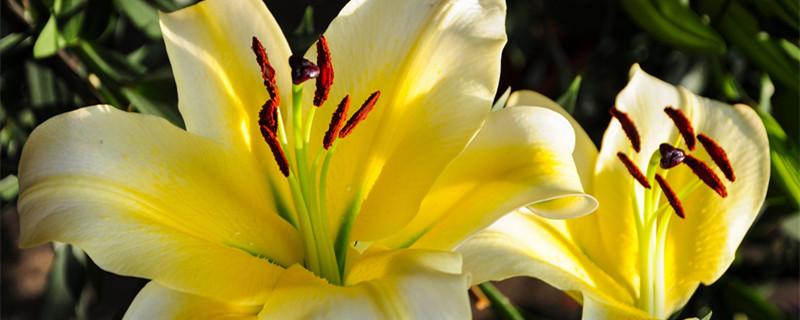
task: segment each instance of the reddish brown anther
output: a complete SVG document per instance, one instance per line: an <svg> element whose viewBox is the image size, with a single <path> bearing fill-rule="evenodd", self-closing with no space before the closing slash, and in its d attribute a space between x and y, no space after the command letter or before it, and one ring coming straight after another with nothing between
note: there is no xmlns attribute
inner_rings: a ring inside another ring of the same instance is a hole
<svg viewBox="0 0 800 320"><path fill-rule="evenodd" d="M343 138L350 134L357 124L365 119L368 114L372 110L380 95L380 91L376 91L370 95L370 96L359 109L359 110L354 113L344 126L339 133L339 138Z"/></svg>
<svg viewBox="0 0 800 320"><path fill-rule="evenodd" d="M276 100L270 99L263 105L261 110L259 113L259 120L258 122L259 126L264 126L268 129L273 133L277 133L278 111L278 107L275 103Z"/></svg>
<svg viewBox="0 0 800 320"><path fill-rule="evenodd" d="M345 121L350 102L350 96L346 95L340 103L335 111L332 116L328 131L325 134L323 141L323 145L326 150L330 148L337 137L341 128Z"/></svg>
<svg viewBox="0 0 800 320"><path fill-rule="evenodd" d="M697 138L703 146L710 156L714 162L720 169L726 177L731 182L735 181L735 176L730 162L725 151L713 140L709 137L703 134L699 134Z"/></svg>
<svg viewBox="0 0 800 320"><path fill-rule="evenodd" d="M679 217L683 219L685 218L685 214L684 210L680 201L676 195L667 182L660 174L656 173L655 175L655 179L658 183L663 191L669 203L675 212Z"/></svg>
<svg viewBox="0 0 800 320"><path fill-rule="evenodd" d="M272 131L264 125L260 126L262 135L269 146L276 162L278 165L281 172L285 177L289 177L289 169L288 162L274 132Z"/></svg>
<svg viewBox="0 0 800 320"><path fill-rule="evenodd" d="M319 107L327 100L330 89L331 88L334 76L333 69L331 62L330 52L328 48L327 42L324 36L320 35L317 44L317 65L320 71L319 75L316 79L316 89L313 104Z"/></svg>
<svg viewBox="0 0 800 320"><path fill-rule="evenodd" d="M683 162L685 164L690 167L694 174L700 178L703 182L717 193L724 198L727 197L727 191L725 186L724 186L719 178L707 164L691 155L687 155Z"/></svg>
<svg viewBox="0 0 800 320"><path fill-rule="evenodd" d="M620 160L625 166L630 174L646 189L650 189L651 187L648 181L645 176L639 168L622 152L618 152L617 155Z"/></svg>
<svg viewBox="0 0 800 320"><path fill-rule="evenodd" d="M630 141L633 148L637 153L640 151L640 138L637 130L634 124L630 118L627 114L617 109L614 105L609 111L612 116L618 120L623 130Z"/></svg>
<svg viewBox="0 0 800 320"><path fill-rule="evenodd" d="M275 71L271 66L267 55L259 40L254 36L252 39L252 44L251 48L255 54L257 62L260 66L263 80L268 93L271 99L274 100L276 105L280 105L280 98L279 96L275 78Z"/></svg>
<svg viewBox="0 0 800 320"><path fill-rule="evenodd" d="M692 151L695 147L695 142L694 131L690 121L684 114L680 109L676 109L670 106L669 106L664 109L664 111L672 120L678 129L685 141L689 150Z"/></svg>

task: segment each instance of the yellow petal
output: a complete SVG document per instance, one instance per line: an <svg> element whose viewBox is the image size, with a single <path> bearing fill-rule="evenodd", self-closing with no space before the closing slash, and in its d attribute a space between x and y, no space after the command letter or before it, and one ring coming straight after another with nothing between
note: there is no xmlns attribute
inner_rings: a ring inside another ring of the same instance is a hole
<svg viewBox="0 0 800 320"><path fill-rule="evenodd" d="M536 106L546 108L557 112L569 121L575 133L575 148L573 152L573 156L584 190L591 190L594 176L594 169L598 153L598 150L588 135L576 120L565 110L555 102L543 95L537 92L528 90L520 90L512 93L507 102L507 107L524 106Z"/></svg>
<svg viewBox="0 0 800 320"><path fill-rule="evenodd" d="M261 75L260 68L251 49L252 37L260 39L275 71L281 99L282 114L288 114L287 107L290 103L291 89L290 69L288 65L288 58L291 54L289 47L277 23L261 1L255 0L238 1L235 6L226 0L208 0L169 14L160 13L161 27L177 86L180 111L188 131L206 137L251 154L250 160L259 162L277 182L283 178L273 160L271 152L261 136L257 122L259 111L268 98ZM288 190L284 183L277 183L284 199L289 199Z"/></svg>
<svg viewBox="0 0 800 320"><path fill-rule="evenodd" d="M472 273L472 283L475 284L491 280L498 280L521 275L534 276L561 290L575 290L583 292L584 302L589 298L613 305L633 306L634 300L633 293L621 286L581 251L565 228L563 220L550 220L533 215L523 209L508 214L488 228L460 245L456 251L462 253L464 264L464 273Z"/></svg>
<svg viewBox="0 0 800 320"><path fill-rule="evenodd" d="M406 1L350 1L325 33L330 47L335 76L330 99L320 114L331 114L336 103L349 93L357 106L372 92L380 89L381 95L373 112L340 145L331 165L328 189L332 227L338 228L341 215L362 187L366 197L353 230L352 240L369 240L382 238L407 224L417 211L423 198L441 171L466 145L488 113L498 82L501 51L506 38L504 27L505 3L499 0L425 1L420 0ZM314 137L321 137L328 124L329 117L317 117ZM313 59L314 54L312 49L306 56Z"/></svg>
<svg viewBox="0 0 800 320"><path fill-rule="evenodd" d="M372 252L368 251L351 268L345 280L347 286L343 287L331 285L304 269L296 265L288 269L279 281L271 298L266 304L258 317L265 319L419 319L467 318L471 315L467 291L469 283L468 277L460 274L460 257L456 253L405 249L390 251Z"/></svg>
<svg viewBox="0 0 800 320"><path fill-rule="evenodd" d="M281 268L266 259L288 266L303 259L297 232L275 213L263 174L239 153L214 141L185 132L157 117L122 112L106 105L82 109L52 118L33 131L23 150L20 168L20 195L18 206L20 213L21 245L27 247L50 241L59 241L75 244L84 249L100 267L115 273L157 280L165 286L192 293L211 295L231 301L256 301L263 299Z"/></svg>
<svg viewBox="0 0 800 320"><path fill-rule="evenodd" d="M262 307L261 305L238 305L210 298L203 297L169 289L152 280L141 290L128 308L123 319L172 319L176 320L185 319L257 319L256 315Z"/></svg>
<svg viewBox="0 0 800 320"><path fill-rule="evenodd" d="M508 212L525 205L538 214L554 218L568 218L583 215L592 211L598 205L593 198L583 193L572 157L574 134L568 122L555 112L543 108L529 107L516 107L493 112L465 151L448 166L425 200L419 214L399 235L392 238L385 243L397 247L407 246L416 240L412 247L450 250L471 235L484 228Z"/></svg>

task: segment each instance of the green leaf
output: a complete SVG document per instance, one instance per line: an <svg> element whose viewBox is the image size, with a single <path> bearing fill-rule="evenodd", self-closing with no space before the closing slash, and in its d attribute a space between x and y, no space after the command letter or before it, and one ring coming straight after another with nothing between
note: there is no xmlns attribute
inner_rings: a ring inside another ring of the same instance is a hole
<svg viewBox="0 0 800 320"><path fill-rule="evenodd" d="M88 0L85 14L85 18L81 27L80 34L82 39L91 40L97 39L99 37L110 27L113 15L114 6L112 1L104 0Z"/></svg>
<svg viewBox="0 0 800 320"><path fill-rule="evenodd" d="M800 209L800 174L798 168L799 159L797 153L797 148L788 139L787 135L775 119L767 113L757 109L757 112L765 126L769 140L772 169L772 177L781 187L786 193L795 209Z"/></svg>
<svg viewBox="0 0 800 320"><path fill-rule="evenodd" d="M580 88L582 79L580 75L577 75L566 91L556 102L562 107L570 114L573 114L575 109Z"/></svg>
<svg viewBox="0 0 800 320"><path fill-rule="evenodd" d="M16 51L14 49L24 42L29 39L29 35L25 33L12 33L3 37L0 41L0 56L5 55L12 51Z"/></svg>
<svg viewBox="0 0 800 320"><path fill-rule="evenodd" d="M34 107L44 107L57 105L61 102L69 101L70 94L65 86L53 73L50 69L44 67L33 61L28 60L24 63L29 97L30 95L30 105Z"/></svg>
<svg viewBox="0 0 800 320"><path fill-rule="evenodd" d="M710 320L712 316L713 312L714 311L709 311L709 313L700 320Z"/></svg>
<svg viewBox="0 0 800 320"><path fill-rule="evenodd" d="M145 35L152 39L161 39L161 33L158 21L159 17L156 9L146 2L139 0L114 0L115 4L119 7L124 15L128 17L135 26L145 33Z"/></svg>
<svg viewBox="0 0 800 320"><path fill-rule="evenodd" d="M0 198L5 201L9 201L17 196L19 187L18 186L18 180L16 175L9 175L0 180Z"/></svg>
<svg viewBox="0 0 800 320"><path fill-rule="evenodd" d="M62 37L67 45L72 45L79 39L80 33L83 23L86 19L85 18L84 10L86 7L86 0L62 0L61 10L57 13L58 25Z"/></svg>
<svg viewBox="0 0 800 320"><path fill-rule="evenodd" d="M57 22L55 16L51 16L38 36L33 48L33 54L35 58L45 58L54 55L58 49L58 42L59 32L57 28Z"/></svg>

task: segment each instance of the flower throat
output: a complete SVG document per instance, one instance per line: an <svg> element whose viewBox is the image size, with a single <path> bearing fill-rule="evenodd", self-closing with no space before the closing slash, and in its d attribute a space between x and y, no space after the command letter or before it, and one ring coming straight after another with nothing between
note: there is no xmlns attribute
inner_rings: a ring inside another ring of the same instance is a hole
<svg viewBox="0 0 800 320"><path fill-rule="evenodd" d="M350 230L361 205L358 201L349 209L335 239L331 235L327 212L326 187L328 166L339 142L350 134L359 123L364 120L374 107L380 95L380 91L373 92L356 112L346 121L351 96L346 95L334 110L328 130L322 138L323 146L312 159L309 152L310 133L316 109L327 101L334 76L329 48L323 35L316 43L317 64L298 56L292 56L289 60L292 78L291 125L291 140L287 139L286 125L282 119L280 109L280 97L276 82L275 72L262 45L255 36L252 40L252 49L255 54L269 98L258 113L258 123L262 136L269 147L281 173L287 179L294 204L294 214L280 211L281 216L294 226L300 234L305 251L305 267L317 275L336 285L341 285L346 257ZM313 101L314 106L303 115L303 82L315 78L316 86ZM294 152L294 161L290 164L285 151L291 152L290 147Z"/></svg>
<svg viewBox="0 0 800 320"><path fill-rule="evenodd" d="M670 206L679 218L685 219L686 215L681 201L703 183L724 198L728 196L727 189L713 169L704 162L681 149L664 142L651 156L645 173L626 154L618 151L617 156L628 172L642 189L644 203L638 203L638 188L634 186L631 197L637 229L639 254L639 298L636 305L656 318L665 318L666 295L665 280L665 255L666 233L671 215L667 210ZM711 138L701 133L696 135L690 121L679 108L666 107L664 111L677 128L687 149L693 151L698 140L716 165L731 183L736 179L725 151ZM613 107L610 112L613 118L617 119L636 153L640 152L640 139L635 125L627 114ZM669 170L681 164L688 166L697 179L675 192L666 180ZM662 191L668 203L659 204ZM650 185L652 180L656 181L656 185Z"/></svg>

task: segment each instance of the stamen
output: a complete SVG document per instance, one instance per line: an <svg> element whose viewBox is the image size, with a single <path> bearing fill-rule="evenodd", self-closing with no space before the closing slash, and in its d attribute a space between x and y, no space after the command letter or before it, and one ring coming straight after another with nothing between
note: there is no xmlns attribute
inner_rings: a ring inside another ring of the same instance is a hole
<svg viewBox="0 0 800 320"><path fill-rule="evenodd" d="M660 174L656 173L655 178L658 183L663 191L670 205L671 205L675 212L680 218L685 219L685 213L683 209L682 205L675 193L668 184L667 182Z"/></svg>
<svg viewBox="0 0 800 320"><path fill-rule="evenodd" d="M258 123L260 126L264 126L268 129L273 133L277 133L278 111L278 107L274 99L270 99L263 105L261 110L259 113L259 119Z"/></svg>
<svg viewBox="0 0 800 320"><path fill-rule="evenodd" d="M372 110L380 95L380 90L372 93L368 99L364 103L356 113L354 113L344 126L339 133L339 138L344 138L349 135L358 123L364 120L370 111Z"/></svg>
<svg viewBox="0 0 800 320"><path fill-rule="evenodd" d="M726 188L722 183L719 178L708 165L707 165L702 161L696 158L691 155L687 155L683 163L690 167L694 174L698 176L702 181L722 197L727 197L727 192Z"/></svg>
<svg viewBox="0 0 800 320"><path fill-rule="evenodd" d="M332 85L334 75L331 61L330 52L328 48L327 42L324 36L320 35L317 44L317 65L320 70L319 76L316 81L316 89L313 104L318 107L322 105L327 100L330 89Z"/></svg>
<svg viewBox="0 0 800 320"><path fill-rule="evenodd" d="M650 189L651 187L645 176L639 168L622 152L618 152L617 155L618 157L625 166L630 174L646 189Z"/></svg>
<svg viewBox="0 0 800 320"><path fill-rule="evenodd" d="M631 143L634 150L638 153L640 150L640 138L637 130L634 124L630 118L627 114L617 109L614 105L609 111L611 115L619 121L622 128L626 135L629 139Z"/></svg>
<svg viewBox="0 0 800 320"><path fill-rule="evenodd" d="M349 106L350 102L350 96L346 95L340 103L337 108L333 114L328 130L325 134L323 141L323 145L326 150L330 148L333 143L338 135L340 129L344 123Z"/></svg>
<svg viewBox="0 0 800 320"><path fill-rule="evenodd" d="M683 113L680 109L676 109L668 105L664 110L667 115L671 118L686 142L687 146L690 151L694 150L695 146L695 142L694 131L690 121Z"/></svg>
<svg viewBox="0 0 800 320"><path fill-rule="evenodd" d="M732 182L735 181L735 176L730 162L725 151L713 140L709 137L703 134L699 134L696 138L700 141L704 148L709 154L714 162L721 170L728 180Z"/></svg>
<svg viewBox="0 0 800 320"><path fill-rule="evenodd" d="M300 84L310 79L318 77L320 73L319 67L310 61L300 56L293 55L289 59L289 63L291 70L292 81L296 85Z"/></svg>
<svg viewBox="0 0 800 320"><path fill-rule="evenodd" d="M280 98L279 96L275 78L275 71L271 66L267 55L259 40L254 36L252 39L252 44L251 48L255 54L257 62L260 66L263 80L268 93L271 99L275 100L275 105L280 105Z"/></svg>
<svg viewBox="0 0 800 320"><path fill-rule="evenodd" d="M664 169L669 169L674 167L683 162L685 156L685 152L681 149L675 148L670 145L666 143L662 143L659 148L660 154L661 155L660 166Z"/></svg>
<svg viewBox="0 0 800 320"><path fill-rule="evenodd" d="M289 169L288 162L274 132L270 130L264 124L260 127L262 135L269 146L273 154L274 158L278 165L280 170L285 177L289 177Z"/></svg>

